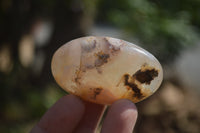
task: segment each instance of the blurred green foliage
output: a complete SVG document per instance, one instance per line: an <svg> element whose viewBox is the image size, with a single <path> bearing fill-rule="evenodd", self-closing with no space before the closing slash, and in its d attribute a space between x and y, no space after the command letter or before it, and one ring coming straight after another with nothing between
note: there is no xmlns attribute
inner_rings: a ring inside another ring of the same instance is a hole
<svg viewBox="0 0 200 133"><path fill-rule="evenodd" d="M106 22L104 23L109 23L123 29L129 33L131 37L135 39L139 39L139 43L152 52L160 61L164 62L168 62L173 60L179 53L182 49L193 44L197 43L199 37L200 19L198 12L200 12L200 1L196 0L161 0L163 1L155 0L102 0L99 4L99 9L98 20Z"/></svg>
<svg viewBox="0 0 200 133"><path fill-rule="evenodd" d="M1 112L0 113L1 117L0 124L0 132L5 133L24 133L29 132L32 127L36 124L38 120L46 111L49 108L61 97L67 94L66 93L54 83L47 83L49 84L39 86L35 84L31 83L31 81L26 80L28 76L26 72L21 72L21 75L18 74L21 70L18 68L8 75L4 75L3 73L0 73L0 83L1 91L0 95L1 99L0 104L0 108Z"/></svg>

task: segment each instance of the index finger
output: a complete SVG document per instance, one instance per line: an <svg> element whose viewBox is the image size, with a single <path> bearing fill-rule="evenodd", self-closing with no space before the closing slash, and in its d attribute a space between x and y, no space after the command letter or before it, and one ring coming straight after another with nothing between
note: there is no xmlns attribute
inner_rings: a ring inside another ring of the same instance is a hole
<svg viewBox="0 0 200 133"><path fill-rule="evenodd" d="M85 109L83 102L78 98L75 96L71 95L67 95L58 100L43 116L37 125L32 129L31 133L68 133L73 132L73 131L78 124L82 117L84 113Z"/></svg>

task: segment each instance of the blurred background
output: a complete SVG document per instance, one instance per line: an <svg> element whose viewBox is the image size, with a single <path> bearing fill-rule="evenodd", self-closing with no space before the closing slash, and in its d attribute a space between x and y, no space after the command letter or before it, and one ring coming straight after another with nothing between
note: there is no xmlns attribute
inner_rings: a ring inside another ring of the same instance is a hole
<svg viewBox="0 0 200 133"><path fill-rule="evenodd" d="M114 37L129 41L141 46L156 56L163 66L164 72L164 80L159 90L152 96L146 100L136 104L139 111L139 118L134 133L200 133L200 59L200 42L199 38L200 34L200 0L56 0L0 0L0 100L0 133L22 133L29 132L33 126L40 118L48 108L54 104L58 99L67 94L55 83L50 70L50 65L52 56L56 49L65 43L76 38L88 35L98 35Z"/></svg>

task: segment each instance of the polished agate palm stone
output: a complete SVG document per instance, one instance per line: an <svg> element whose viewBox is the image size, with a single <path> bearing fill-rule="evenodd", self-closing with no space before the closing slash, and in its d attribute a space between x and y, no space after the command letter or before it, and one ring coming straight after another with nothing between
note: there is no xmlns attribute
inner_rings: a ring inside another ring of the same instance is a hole
<svg viewBox="0 0 200 133"><path fill-rule="evenodd" d="M114 38L108 37L98 37L90 36L73 40L60 47L55 53L52 60L52 72L54 77L56 81L64 90L81 98L88 101L100 104L106 104L108 105L119 99L128 99L135 103L140 101L146 98L154 93L159 87L162 81L163 75L162 67L156 58L151 54L145 50L129 42L122 40Z"/></svg>

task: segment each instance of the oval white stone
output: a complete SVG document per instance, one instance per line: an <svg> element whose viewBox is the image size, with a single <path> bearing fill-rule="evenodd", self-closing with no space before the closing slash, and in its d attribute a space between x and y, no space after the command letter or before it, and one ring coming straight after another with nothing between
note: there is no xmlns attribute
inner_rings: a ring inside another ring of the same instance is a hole
<svg viewBox="0 0 200 133"><path fill-rule="evenodd" d="M162 81L163 75L162 67L156 58L151 54L145 50L129 42L114 38L108 37L96 37L90 36L73 40L60 47L55 53L52 60L52 72L54 77L56 81L62 88L68 92L78 96L88 101L94 102L100 104L112 104L115 100L127 98L135 103L142 100L146 98L155 92L159 87Z"/></svg>

